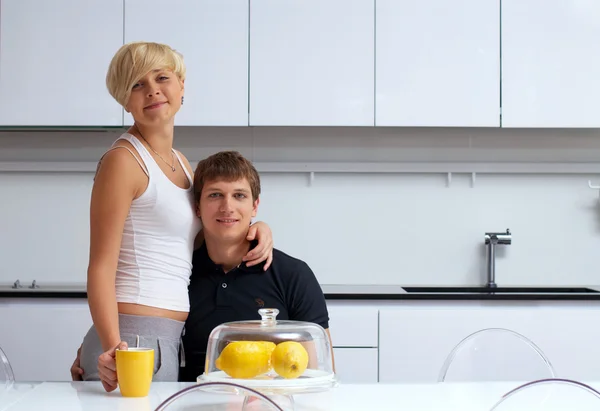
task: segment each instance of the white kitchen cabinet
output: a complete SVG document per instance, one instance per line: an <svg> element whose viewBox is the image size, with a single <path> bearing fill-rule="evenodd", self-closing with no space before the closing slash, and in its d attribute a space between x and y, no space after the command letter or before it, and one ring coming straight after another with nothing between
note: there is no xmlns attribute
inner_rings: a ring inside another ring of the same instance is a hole
<svg viewBox="0 0 600 411"><path fill-rule="evenodd" d="M378 346L378 318L379 316L378 307L373 305L363 305L357 302L353 303L347 303L335 301L327 301L327 305L330 319L329 324L329 329L332 341L333 347L341 347L370 348Z"/></svg>
<svg viewBox="0 0 600 411"><path fill-rule="evenodd" d="M70 368L76 356L78 348L92 323L91 317L86 299L32 299L6 298L0 300L0 346L5 352L11 363L15 375L15 379L21 381L71 381Z"/></svg>
<svg viewBox="0 0 600 411"><path fill-rule="evenodd" d="M559 377L580 380L600 380L600 370L596 365L600 355L600 347L597 342L600 338L600 329L594 325L600 321L600 304L594 304L559 304L540 303L488 304L477 303L470 305L458 304L441 304L418 307L408 304L404 307L384 308L380 312L379 373L379 382L385 383L404 382L435 382L446 357L461 340L476 331L486 328L506 328L522 334L534 342L549 359Z"/></svg>
<svg viewBox="0 0 600 411"><path fill-rule="evenodd" d="M374 0L250 0L250 125L307 126L374 126Z"/></svg>
<svg viewBox="0 0 600 411"><path fill-rule="evenodd" d="M164 1L154 0L125 0L125 42L138 41L149 41L165 43L183 54L187 72L185 83L185 96L184 103L176 117L176 126L248 126L248 21L249 5L247 0L176 0L169 2L166 10ZM133 117L125 112L125 125L133 124ZM162 13L159 24L155 19Z"/></svg>
<svg viewBox="0 0 600 411"><path fill-rule="evenodd" d="M345 384L364 383L378 383L378 348L334 348L334 352L336 373L341 383Z"/></svg>
<svg viewBox="0 0 600 411"><path fill-rule="evenodd" d="M83 2L79 0L1 0L0 5L0 126L121 126L123 122L123 110L107 91L105 83L106 72L112 56L123 45L123 0L107 0L91 2Z"/></svg>
<svg viewBox="0 0 600 411"><path fill-rule="evenodd" d="M377 306L372 304L365 304L360 302L334 301L328 300L327 304L330 319L329 324L335 360L336 371L341 383L377 383L379 366L378 355L379 323L379 311Z"/></svg>
<svg viewBox="0 0 600 411"><path fill-rule="evenodd" d="M500 0L423 0L419 1L397 0L376 0L376 103L375 126L426 126L500 127Z"/></svg>
<svg viewBox="0 0 600 411"><path fill-rule="evenodd" d="M600 93L600 42L600 2L591 1L537 0L502 0L502 127L588 128L600 126L598 97Z"/></svg>

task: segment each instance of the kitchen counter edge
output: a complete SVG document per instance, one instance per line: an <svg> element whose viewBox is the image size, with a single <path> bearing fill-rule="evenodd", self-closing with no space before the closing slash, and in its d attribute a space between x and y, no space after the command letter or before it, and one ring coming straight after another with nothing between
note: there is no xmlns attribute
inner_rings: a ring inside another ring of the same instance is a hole
<svg viewBox="0 0 600 411"><path fill-rule="evenodd" d="M379 292L329 292L325 291L324 293L326 300L354 300L358 301L363 300L396 300L394 301L405 300L458 301L479 300L498 300L531 301L541 300L550 301L571 301L600 300L600 293L545 294L528 293L510 294L475 294L453 293L433 293ZM0 298L9 298L52 299L87 299L87 292L83 289L56 289L50 290L14 289L6 290L0 290Z"/></svg>

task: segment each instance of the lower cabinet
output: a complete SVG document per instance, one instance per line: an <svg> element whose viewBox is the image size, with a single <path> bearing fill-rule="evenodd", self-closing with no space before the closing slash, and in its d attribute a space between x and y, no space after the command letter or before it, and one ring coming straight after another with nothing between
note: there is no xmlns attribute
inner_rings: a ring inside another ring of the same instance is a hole
<svg viewBox="0 0 600 411"><path fill-rule="evenodd" d="M11 364L16 379L22 381L71 381L70 368L76 356L78 348L92 323L86 299L63 299L59 300L49 299L27 299L8 298L0 300L0 346L7 356Z"/></svg>
<svg viewBox="0 0 600 411"><path fill-rule="evenodd" d="M380 309L379 383L408 382L412 383L437 381L441 369L447 356L462 339L475 332L487 328L506 328L524 335L536 345L550 361L558 377L587 381L600 379L600 369L597 365L600 358L600 326L600 303L592 301L586 305L575 302L562 301L555 304L548 302L519 304L508 300L506 303L484 304L480 302L471 306L433 305L418 307L411 306ZM523 350L511 351L501 346L497 346L498 356L513 356L505 367L519 363L514 356L523 355ZM509 371L498 369L499 376Z"/></svg>
<svg viewBox="0 0 600 411"><path fill-rule="evenodd" d="M378 348L334 348L334 352L336 372L341 384L348 383L348 384L363 383L378 383Z"/></svg>
<svg viewBox="0 0 600 411"><path fill-rule="evenodd" d="M331 333L337 374L342 384L361 383L405 383L436 382L445 359L456 345L471 333L487 328L506 328L517 332L532 340L549 359L558 377L587 381L600 379L600 367L596 366L600 358L600 302L571 302L567 301L547 302L488 302L400 302L396 304L328 301ZM0 346L8 356L17 379L23 381L67 381L71 379L69 370L81 341L92 323L86 299L46 299L0 298ZM524 355L499 346L498 357Z"/></svg>
<svg viewBox="0 0 600 411"><path fill-rule="evenodd" d="M355 302L327 301L330 320L330 330L333 346L336 371L341 383L378 383L378 360L379 310L376 305L363 304Z"/></svg>
<svg viewBox="0 0 600 411"><path fill-rule="evenodd" d="M358 303L347 302L328 301L327 306L330 318L329 327L333 347L364 348L373 348L378 346L379 320L379 308L375 305L366 305Z"/></svg>
<svg viewBox="0 0 600 411"><path fill-rule="evenodd" d="M0 298L0 346L8 357L17 380L24 381L71 381L70 368L83 338L92 324L91 317L86 299ZM333 344L336 369L341 383L354 383L361 382L376 383L378 374L378 310L377 306L363 307L333 303L328 304L331 318L330 325Z"/></svg>

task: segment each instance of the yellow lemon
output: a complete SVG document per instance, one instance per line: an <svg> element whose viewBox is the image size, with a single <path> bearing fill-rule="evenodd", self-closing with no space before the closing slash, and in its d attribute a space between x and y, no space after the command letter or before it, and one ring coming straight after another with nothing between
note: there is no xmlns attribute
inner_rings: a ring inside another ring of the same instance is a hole
<svg viewBox="0 0 600 411"><path fill-rule="evenodd" d="M245 379L252 378L265 373L272 369L271 362L271 354L276 346L273 342L259 341L236 341L228 344L223 350L215 361L215 366L233 378Z"/></svg>
<svg viewBox="0 0 600 411"><path fill-rule="evenodd" d="M292 341L287 341L278 344L273 351L271 362L274 370L282 377L288 379L292 379L297 378L304 373L308 365L309 358L308 353L304 347L300 343Z"/></svg>

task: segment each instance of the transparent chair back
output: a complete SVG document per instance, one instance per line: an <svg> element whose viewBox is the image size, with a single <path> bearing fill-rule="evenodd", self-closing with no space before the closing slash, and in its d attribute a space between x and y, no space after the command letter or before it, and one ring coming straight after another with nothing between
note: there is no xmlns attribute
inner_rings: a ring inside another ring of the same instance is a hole
<svg viewBox="0 0 600 411"><path fill-rule="evenodd" d="M284 404L272 397L267 396L253 389L238 384L226 382L206 382L187 387L172 395L161 403L154 411L162 411L190 410L199 411L229 411L233 410L248 411L286 411L294 409L293 399L286 397L284 399ZM293 402L288 403L289 399Z"/></svg>
<svg viewBox="0 0 600 411"><path fill-rule="evenodd" d="M552 378L528 382L519 386L505 394L489 411L515 411L519 410L536 411L591 411L600 409L600 392L589 386L580 382L573 380Z"/></svg>
<svg viewBox="0 0 600 411"><path fill-rule="evenodd" d="M451 352L446 359L440 371L438 382L458 381L529 381L555 377L555 372L549 360L540 349L530 340L524 336L514 331L501 328L488 328L476 332L463 339Z"/></svg>
<svg viewBox="0 0 600 411"><path fill-rule="evenodd" d="M0 387L10 387L14 383L15 379L13 371L10 363L4 351L0 347Z"/></svg>

